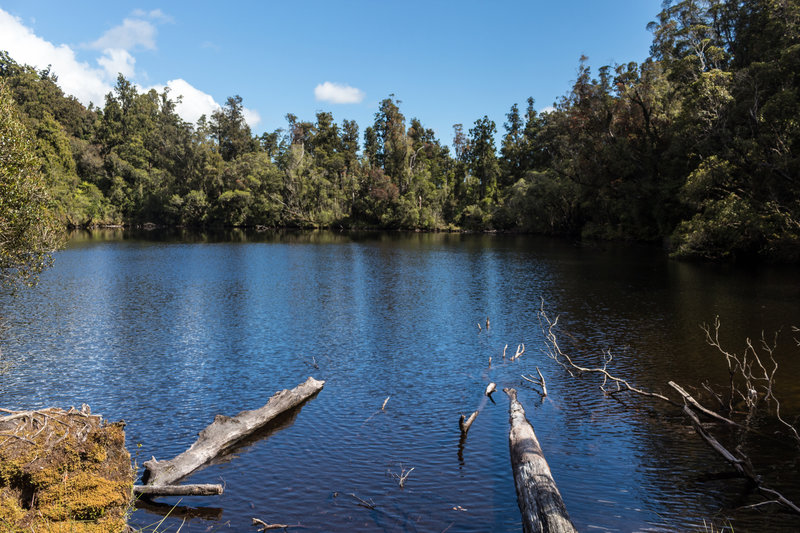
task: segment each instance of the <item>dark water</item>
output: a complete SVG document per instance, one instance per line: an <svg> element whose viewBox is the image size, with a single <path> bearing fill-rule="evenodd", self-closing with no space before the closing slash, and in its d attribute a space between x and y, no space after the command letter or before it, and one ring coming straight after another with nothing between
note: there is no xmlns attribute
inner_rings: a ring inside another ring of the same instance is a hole
<svg viewBox="0 0 800 533"><path fill-rule="evenodd" d="M800 277L796 269L745 269L670 262L657 249L580 245L526 237L434 234L232 234L225 237L110 234L76 235L35 289L0 301L4 323L2 352L11 369L0 377L0 405L11 409L88 404L110 420L126 419L128 446L140 464L152 455L165 460L186 449L217 412L230 415L263 405L275 391L296 386L310 375L327 381L324 390L275 430L246 443L225 461L193 474L191 482L224 482L223 496L184 499L178 504L207 508L180 531L252 531L251 518L306 526L309 531L521 531L521 524L509 462L507 398L499 391L493 404L482 395L488 382L517 387L575 524L581 531L695 530L732 525L736 531L796 529L795 516L736 509L760 501L738 480L708 480L708 475L728 471L675 411L628 396L617 401L603 397L595 379L571 377L542 354L543 339L537 314L543 299L550 313L560 315L563 347L584 362L600 362L605 349L614 352L613 370L643 387L665 392L669 379L694 387L703 375L716 384L725 380L724 360L704 343L699 325L721 316L723 342L740 352L746 337L780 330L778 391L786 417L800 414L800 352L792 339L791 325L800 323ZM760 466L780 465L767 471L772 483L797 500L797 449L784 442L762 439L750 443ZM550 394L544 401L519 375L542 369ZM458 417L482 409L462 448L459 444ZM160 522L160 515L140 509L131 518L137 528ZM524 356L514 363L502 362L504 344L512 354L519 343L527 345ZM169 518L158 529L176 532L182 520ZM402 490L393 475L413 468ZM351 493L376 505L375 510L360 506ZM477 330L489 315L492 329Z"/></svg>

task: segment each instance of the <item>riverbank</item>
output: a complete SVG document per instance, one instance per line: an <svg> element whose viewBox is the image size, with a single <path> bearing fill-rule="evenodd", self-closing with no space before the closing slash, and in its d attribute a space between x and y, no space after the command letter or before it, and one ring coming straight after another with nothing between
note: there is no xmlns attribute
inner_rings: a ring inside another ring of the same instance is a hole
<svg viewBox="0 0 800 533"><path fill-rule="evenodd" d="M72 408L66 411L52 408L32 411L16 411L2 410L4 416L0 417L0 484L0 532L47 532L96 533L127 530L126 520L131 500L131 488L134 478L130 455L125 447L124 422L110 423L91 413L87 405L80 410Z"/></svg>

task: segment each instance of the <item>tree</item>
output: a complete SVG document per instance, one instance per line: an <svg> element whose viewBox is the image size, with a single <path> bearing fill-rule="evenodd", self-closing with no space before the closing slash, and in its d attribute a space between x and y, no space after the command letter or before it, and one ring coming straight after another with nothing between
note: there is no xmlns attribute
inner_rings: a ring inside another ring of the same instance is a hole
<svg viewBox="0 0 800 533"><path fill-rule="evenodd" d="M62 235L50 208L44 180L38 171L39 163L35 155L35 144L29 133L16 115L16 110L9 92L4 83L0 83L0 281L9 287L18 284L32 285L36 282L38 274L52 262L51 252L61 245Z"/></svg>
<svg viewBox="0 0 800 533"><path fill-rule="evenodd" d="M469 150L468 161L470 171L474 177L478 179L480 186L480 199L496 204L498 197L498 179L500 172L495 150L494 137L496 130L496 124L485 115L482 119L476 120L474 127L470 129Z"/></svg>
<svg viewBox="0 0 800 533"><path fill-rule="evenodd" d="M244 110L241 96L237 95L228 98L222 109L213 112L211 118L211 128L212 134L218 144L219 152L225 161L229 161L246 152L255 150L257 143L252 137L251 131L244 118Z"/></svg>

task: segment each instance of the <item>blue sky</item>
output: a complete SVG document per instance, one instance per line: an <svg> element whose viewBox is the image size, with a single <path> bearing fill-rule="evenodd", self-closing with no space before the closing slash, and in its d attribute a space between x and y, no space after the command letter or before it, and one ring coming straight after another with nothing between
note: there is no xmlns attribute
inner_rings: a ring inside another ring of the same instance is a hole
<svg viewBox="0 0 800 533"><path fill-rule="evenodd" d="M259 2L49 2L33 0L0 1L0 46L18 61L42 68L51 63L64 88L84 102L101 100L120 71L142 88L171 86L173 95L183 93L185 104L181 112L188 120L225 102L228 96L240 94L255 133L284 127L287 112L312 121L317 111L332 111L336 120L356 119L362 130L373 121L379 102L393 92L401 102L400 108L407 118L418 117L426 127L433 128L444 143L452 142L452 124L463 123L467 129L484 114L496 122L500 131L509 107L533 95L538 109L546 108L572 87L580 55L587 55L594 72L601 65L643 60L648 54L652 36L645 27L660 11L661 0L462 1L458 2L421 1Z"/></svg>

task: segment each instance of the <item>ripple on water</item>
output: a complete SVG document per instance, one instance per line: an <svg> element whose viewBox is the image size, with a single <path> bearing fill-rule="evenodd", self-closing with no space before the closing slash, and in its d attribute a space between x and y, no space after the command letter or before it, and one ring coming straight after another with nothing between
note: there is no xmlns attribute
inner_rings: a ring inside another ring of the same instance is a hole
<svg viewBox="0 0 800 533"><path fill-rule="evenodd" d="M249 530L252 515L270 522L301 523L313 531L517 531L521 528L508 455L508 402L501 388L516 386L570 512L579 530L680 530L698 528L702 520L736 504L737 487L697 480L714 460L680 420L629 397L605 398L591 376L573 378L544 355L537 313L543 297L563 328L562 347L589 364L602 364L604 350L612 349L615 365L634 383L657 387L674 376L685 378L706 362L701 340L690 342L700 320L697 303L686 296L701 293L709 278L695 267L672 268L657 254L624 252L621 256L537 239L495 236L413 235L324 241L258 238L258 242L201 244L151 243L136 241L98 242L61 252L37 288L4 302L3 355L13 368L0 380L0 404L14 408L87 403L110 419L126 419L128 440L139 462L152 455L166 459L184 450L218 412L229 415L263 405L275 391L300 384L309 374L327 381L324 390L274 432L243 444L230 459L193 474L192 482L225 482L227 491L221 497L193 499L192 504L224 509L220 522L191 521L180 531ZM769 292L768 311L778 317L796 316L796 276L771 281L787 290ZM537 365L545 375L550 394L544 402L520 374L535 372ZM458 417L478 409L480 413L465 442L459 440ZM739 296L725 299L733 314L760 304ZM527 344L524 356L514 363L501 359L504 345L511 355L519 342ZM141 527L159 519L138 510L131 521ZM754 283L748 276L732 277L730 292ZM489 380L499 385L493 403L482 395ZM401 490L396 476L413 468ZM366 509L351 494L377 505ZM491 330L477 328L490 316ZM758 300L758 286L747 292Z"/></svg>

